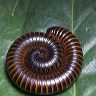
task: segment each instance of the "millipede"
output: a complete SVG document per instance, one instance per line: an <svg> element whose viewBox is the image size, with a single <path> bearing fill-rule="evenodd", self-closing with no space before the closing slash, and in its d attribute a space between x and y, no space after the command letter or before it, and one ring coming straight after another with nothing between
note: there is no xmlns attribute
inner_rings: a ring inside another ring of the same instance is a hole
<svg viewBox="0 0 96 96"><path fill-rule="evenodd" d="M53 27L48 28L46 32L36 32L28 33L22 36L15 40L9 49L6 58L6 68L8 75L15 85L19 87L22 90L31 94L40 95L51 95L60 93L65 91L65 89L69 88L76 80L81 71L82 67L83 58L83 54L80 43L75 35L66 29L62 27L57 26L53 26Z"/></svg>

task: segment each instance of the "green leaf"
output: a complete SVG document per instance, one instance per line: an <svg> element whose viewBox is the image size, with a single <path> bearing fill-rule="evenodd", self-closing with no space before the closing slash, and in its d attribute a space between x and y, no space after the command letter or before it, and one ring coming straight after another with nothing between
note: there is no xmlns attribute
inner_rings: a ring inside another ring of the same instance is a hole
<svg viewBox="0 0 96 96"><path fill-rule="evenodd" d="M21 91L20 91L10 83L6 74L5 67L6 54L8 50L8 49L14 40L23 34L27 32L32 32L36 31L45 32L48 27L56 25L64 27L68 29L74 33L78 38L81 44L83 50L84 56L83 68L81 73L79 77L75 83L67 90L64 93L56 95L59 96L96 96L96 1L94 0L0 0L0 96L28 96L28 94L26 94Z"/></svg>

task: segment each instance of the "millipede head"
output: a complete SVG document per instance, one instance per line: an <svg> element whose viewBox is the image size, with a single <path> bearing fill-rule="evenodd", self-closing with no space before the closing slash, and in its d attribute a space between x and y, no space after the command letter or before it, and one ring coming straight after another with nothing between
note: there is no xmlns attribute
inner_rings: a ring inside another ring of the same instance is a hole
<svg viewBox="0 0 96 96"><path fill-rule="evenodd" d="M53 26L48 29L46 33L40 32L36 32L28 33L15 40L9 49L7 54L6 61L6 65L7 71L9 76L16 86L17 86L21 89L31 94L44 95L56 94L60 92L62 92L73 84L73 83L77 78L81 71L83 59L83 55L81 47L79 42L75 35L70 32L66 29L61 27L55 26Z"/></svg>

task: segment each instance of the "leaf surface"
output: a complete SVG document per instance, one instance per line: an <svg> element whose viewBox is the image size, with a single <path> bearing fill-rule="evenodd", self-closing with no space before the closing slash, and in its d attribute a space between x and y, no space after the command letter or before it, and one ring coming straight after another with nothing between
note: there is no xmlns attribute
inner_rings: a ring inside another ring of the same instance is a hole
<svg viewBox="0 0 96 96"><path fill-rule="evenodd" d="M96 1L94 0L0 0L0 96L29 96L28 94L22 93L24 92L18 90L8 79L7 75L6 74L5 67L6 55L9 48L13 41L24 33L37 31L42 32L46 32L46 29L52 26L60 26L64 27L68 29L76 35L80 42L83 50L84 58L83 66L82 71L79 77L75 83L67 90L61 94L56 95L59 96L96 96Z"/></svg>

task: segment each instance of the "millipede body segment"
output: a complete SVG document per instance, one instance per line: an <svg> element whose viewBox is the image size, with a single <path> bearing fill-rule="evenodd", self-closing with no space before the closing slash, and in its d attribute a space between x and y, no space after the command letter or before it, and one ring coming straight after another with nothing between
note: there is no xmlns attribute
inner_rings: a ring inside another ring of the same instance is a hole
<svg viewBox="0 0 96 96"><path fill-rule="evenodd" d="M74 35L66 29L61 27L55 26L53 26L48 29L46 33L40 32L36 32L28 33L22 36L16 40L15 41L11 46L7 54L6 61L6 65L7 71L9 76L16 85L21 89L25 91L33 94L44 95L55 94L61 92L62 92L71 85L75 81L79 74L81 70L82 66L83 56L81 47L79 42L75 35Z"/></svg>

